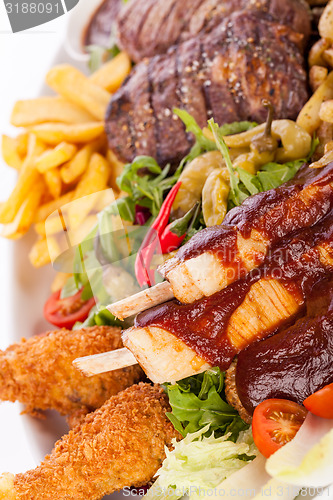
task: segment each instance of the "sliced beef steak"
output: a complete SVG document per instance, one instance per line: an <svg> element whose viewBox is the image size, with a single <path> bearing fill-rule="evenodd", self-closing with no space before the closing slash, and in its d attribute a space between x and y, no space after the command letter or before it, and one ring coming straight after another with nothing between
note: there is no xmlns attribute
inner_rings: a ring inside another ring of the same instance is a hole
<svg viewBox="0 0 333 500"><path fill-rule="evenodd" d="M301 45L303 36L294 32L291 28L272 21L267 13L253 11L242 11L231 15L209 33L203 34L173 47L168 54L157 56L137 64L130 76L111 100L106 117L106 130L110 147L122 161L130 162L138 153L155 157L162 165L167 163L176 164L189 150L192 144L192 137L185 134L184 127L172 111L174 107L183 108L195 117L202 127L211 116L220 124L249 119L264 122L266 113L261 104L263 98L269 99L274 106L276 118L287 118L294 119L308 98L306 76Z"/></svg>
<svg viewBox="0 0 333 500"><path fill-rule="evenodd" d="M295 31L303 34L305 40L309 37L311 30L310 11L307 3L303 0L153 0L153 6L151 0L132 0L120 13L117 20L117 35L119 45L129 53L133 60L137 62L146 57L151 57L157 54L163 54L173 45L190 39L203 32L210 32L232 13L246 9L266 12L272 20L276 20L281 24L291 27Z"/></svg>

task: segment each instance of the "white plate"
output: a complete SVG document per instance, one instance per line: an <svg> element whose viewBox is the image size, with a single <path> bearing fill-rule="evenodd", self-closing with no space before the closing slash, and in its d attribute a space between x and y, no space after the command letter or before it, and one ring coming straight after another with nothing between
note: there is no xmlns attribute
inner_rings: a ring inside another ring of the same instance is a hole
<svg viewBox="0 0 333 500"><path fill-rule="evenodd" d="M22 240L12 245L11 272L11 297L9 314L13 321L11 342L19 341L23 335L27 337L46 330L50 329L50 325L44 321L41 313L44 303L50 292L50 287L54 274L52 268L35 269L29 264L27 255L36 236L32 233ZM27 415L21 415L21 419L33 458L38 463L43 460L46 454L50 453L55 442L64 434L68 432L66 421L55 412L47 412L47 420L38 420ZM70 16L67 33L64 44L59 50L50 66L61 63L71 63L83 71L86 71L86 64L87 56L82 53L80 49L81 32L90 14L100 2L96 0L81 0ZM125 497L121 492L105 497L105 499L119 500ZM45 95L51 91L43 86L35 95ZM333 491L323 494L322 498L333 498ZM18 100L21 95L17 95Z"/></svg>

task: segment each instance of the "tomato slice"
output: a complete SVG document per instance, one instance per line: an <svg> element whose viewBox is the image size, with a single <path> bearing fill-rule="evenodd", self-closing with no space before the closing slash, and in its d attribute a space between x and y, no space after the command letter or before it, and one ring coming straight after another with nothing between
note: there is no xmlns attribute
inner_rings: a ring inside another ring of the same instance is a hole
<svg viewBox="0 0 333 500"><path fill-rule="evenodd" d="M278 399L268 399L258 405L254 411L252 423L252 429L254 441L260 452L267 458L284 445L293 439L303 422L307 413L306 409L294 402L288 400Z"/></svg>
<svg viewBox="0 0 333 500"><path fill-rule="evenodd" d="M303 404L310 412L320 417L329 419L333 419L333 383L328 385L327 385L310 396L304 400Z"/></svg>
<svg viewBox="0 0 333 500"><path fill-rule="evenodd" d="M95 304L95 300L94 298L84 301L81 299L82 289L72 296L62 299L60 298L61 290L52 294L45 304L44 309L44 318L50 323L58 327L71 329L77 321L84 321L88 316L91 309Z"/></svg>

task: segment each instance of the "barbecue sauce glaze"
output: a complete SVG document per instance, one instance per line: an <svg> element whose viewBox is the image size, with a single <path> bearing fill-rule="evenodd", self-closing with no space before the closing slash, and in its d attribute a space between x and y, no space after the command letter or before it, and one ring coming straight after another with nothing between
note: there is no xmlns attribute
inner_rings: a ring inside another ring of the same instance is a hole
<svg viewBox="0 0 333 500"><path fill-rule="evenodd" d="M237 249L237 231L244 239L249 238L253 229L257 230L261 234L272 244L293 231L295 227L307 227L316 223L333 208L333 166L333 162L323 169L309 169L307 165L303 166L292 180L277 188L249 197L239 206L229 211L224 220L223 225L206 228L195 235L187 244L180 248L176 256L181 261L193 258L205 252L215 253L226 264L231 265L235 260ZM321 188L311 200L311 205L305 205L299 195L301 191L310 186L320 186Z"/></svg>
<svg viewBox="0 0 333 500"><path fill-rule="evenodd" d="M157 326L169 331L182 340L213 366L220 366L223 370L227 369L237 352L234 346L230 342L226 334L226 329L230 317L241 304L253 284L261 279L274 278L279 280L295 294L299 295L305 303L310 294L314 285L326 279L333 271L333 267L322 264L317 246L325 244L332 246L333 224L333 215L331 211L319 224L306 229L300 230L279 241L277 245L273 246L262 265L244 277L211 296L203 298L193 303L184 305L174 300L150 309L138 315L135 321L136 327ZM268 335L278 331L274 329Z"/></svg>
<svg viewBox="0 0 333 500"><path fill-rule="evenodd" d="M253 344L239 354L236 369L236 386L239 399L248 412L252 414L256 406L263 401L270 398L279 398L292 400L300 404L309 396L326 385L333 382L333 282L326 284L322 283L318 286L308 302L306 317L299 320L291 327L267 339Z"/></svg>

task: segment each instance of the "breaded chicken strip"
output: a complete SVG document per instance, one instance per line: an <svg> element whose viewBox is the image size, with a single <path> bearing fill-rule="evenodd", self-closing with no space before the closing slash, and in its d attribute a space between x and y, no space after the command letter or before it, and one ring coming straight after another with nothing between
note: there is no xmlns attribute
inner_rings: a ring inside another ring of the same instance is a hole
<svg viewBox="0 0 333 500"><path fill-rule="evenodd" d="M99 409L86 416L85 420L56 443L55 448L39 467L26 473L14 476L6 474L0 480L0 499L13 500L97 500L108 494L131 485L141 486L147 483L157 471L165 457L164 447L171 445L172 438L180 436L165 415L166 411L170 411L167 397L159 386L139 383L112 397Z"/></svg>
<svg viewBox="0 0 333 500"><path fill-rule="evenodd" d="M78 357L96 354L122 347L120 328L101 326L72 331L66 330L52 331L29 339L13 345L4 351L0 351L0 401L20 401L26 405L26 412L34 413L39 410L54 409L63 415L74 414L91 411L103 405L105 401L115 394L142 379L142 370L137 366L118 370L89 378L81 374L72 364L73 360Z"/></svg>

